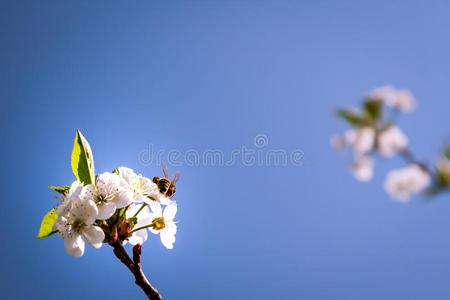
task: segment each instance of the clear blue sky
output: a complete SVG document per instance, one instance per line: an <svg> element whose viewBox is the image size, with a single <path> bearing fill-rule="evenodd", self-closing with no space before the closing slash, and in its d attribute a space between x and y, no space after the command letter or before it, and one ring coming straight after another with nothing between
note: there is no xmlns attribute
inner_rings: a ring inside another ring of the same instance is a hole
<svg viewBox="0 0 450 300"><path fill-rule="evenodd" d="M151 280L167 299L450 299L450 205L448 194L429 202L417 196L408 206L392 202L381 188L387 169L402 166L402 161L378 162L374 180L366 184L356 182L345 169L346 158L329 147L329 135L345 128L331 113L339 106L356 105L365 92L384 83L411 89L420 103L416 111L403 117L400 122L418 156L433 160L449 133L450 93L450 2L444 1L138 1L2 1L0 12L0 64L1 167L2 234L0 284L3 299L99 299L145 299L124 266L117 261L107 245L98 250L89 247L81 260L66 255L62 240L56 237L40 240L35 239L43 215L57 202L47 186L70 184L74 179L70 167L70 156L76 127L81 129L92 145L97 172L109 171L123 164L151 177L162 173L156 163L146 164L138 156L151 143L158 149L194 150L200 152L215 148L226 153L243 146L255 149L253 137L265 133L270 143L262 150L283 149L290 152L300 148L304 154L302 166L247 166L239 162L230 166L169 166L169 171L182 171L177 191L179 229L174 249L166 250L155 236L143 246L143 265Z"/></svg>

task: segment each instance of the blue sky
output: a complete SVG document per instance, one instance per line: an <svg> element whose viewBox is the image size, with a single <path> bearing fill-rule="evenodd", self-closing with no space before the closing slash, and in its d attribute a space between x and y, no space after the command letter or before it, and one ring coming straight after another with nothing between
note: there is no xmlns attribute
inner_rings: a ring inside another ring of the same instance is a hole
<svg viewBox="0 0 450 300"><path fill-rule="evenodd" d="M117 261L107 245L98 250L89 247L79 260L65 254L62 240L55 236L41 241L35 238L43 215L57 202L48 186L69 184L75 179L70 168L70 155L76 128L81 129L93 148L96 170L100 173L124 164L149 177L162 174L156 162L143 162L139 155L152 144L158 150L202 153L212 149L228 154L243 147L256 150L253 137L263 133L268 139L263 151L280 149L290 153L299 149L304 153L301 166L246 165L238 162L230 166L169 164L169 173L179 169L182 175L177 187L179 229L174 249L166 250L155 236L143 246L143 265L149 278L167 299L448 299L450 295L450 203L446 194L430 202L417 196L407 206L392 202L381 188L387 170L402 166L401 160L377 161L375 179L367 184L356 182L345 169L347 158L329 147L329 135L346 127L332 115L336 107L357 105L366 91L385 84L411 89L420 104L415 112L403 116L400 122L418 156L432 161L449 135L450 77L450 3L444 1L159 1L1 1L0 89L2 192L1 226L4 230L0 282L4 299L93 299L144 298L124 266Z"/></svg>

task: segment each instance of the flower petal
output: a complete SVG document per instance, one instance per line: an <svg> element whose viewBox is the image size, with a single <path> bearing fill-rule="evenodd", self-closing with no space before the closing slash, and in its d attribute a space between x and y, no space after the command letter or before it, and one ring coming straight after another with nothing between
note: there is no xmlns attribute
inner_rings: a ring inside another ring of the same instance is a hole
<svg viewBox="0 0 450 300"><path fill-rule="evenodd" d="M135 217L133 216L136 214L143 204L133 204L127 209L126 214L127 218ZM139 220L149 218L151 215L150 211L148 207L149 206L145 206L139 213L137 216L139 223Z"/></svg>
<svg viewBox="0 0 450 300"><path fill-rule="evenodd" d="M142 229L133 233L132 235L128 240L132 245L141 244L146 241L148 237L148 233L146 229Z"/></svg>
<svg viewBox="0 0 450 300"><path fill-rule="evenodd" d="M116 209L116 204L113 202L103 202L97 204L98 212L98 214L97 219L101 220L105 220L108 219L115 213Z"/></svg>
<svg viewBox="0 0 450 300"><path fill-rule="evenodd" d="M169 249L171 249L173 248L173 244L175 241L175 235L171 232L168 230L163 229L160 234L161 241L164 246Z"/></svg>
<svg viewBox="0 0 450 300"><path fill-rule="evenodd" d="M154 217L161 217L162 215L162 208L160 204L158 202L154 201L151 200L146 202L150 207L153 214L157 216Z"/></svg>
<svg viewBox="0 0 450 300"><path fill-rule="evenodd" d="M117 193L115 199L113 200L116 204L117 209L118 208L122 208L127 206L134 201L132 191L127 188L121 188Z"/></svg>
<svg viewBox="0 0 450 300"><path fill-rule="evenodd" d="M73 234L65 239L64 244L66 250L68 254L78 258L82 256L84 253L85 247L85 243L79 234Z"/></svg>
<svg viewBox="0 0 450 300"><path fill-rule="evenodd" d="M87 200L87 201L79 199L76 199L78 200L73 202L72 207L69 214L71 219L79 219L83 220L86 225L90 225L93 224L97 217L98 213L98 209L95 203L91 200Z"/></svg>
<svg viewBox="0 0 450 300"><path fill-rule="evenodd" d="M69 212L72 206L72 202L71 199L66 199L56 210L56 215L57 213L58 217L66 216Z"/></svg>
<svg viewBox="0 0 450 300"><path fill-rule="evenodd" d="M92 247L96 248L100 248L102 245L103 241L105 237L103 230L96 226L92 225L88 226L87 226L82 229L82 233L86 240Z"/></svg>
<svg viewBox="0 0 450 300"><path fill-rule="evenodd" d="M164 196L160 196L158 199L160 203L160 204L165 205L172 205L177 203L169 198L170 197Z"/></svg>
<svg viewBox="0 0 450 300"><path fill-rule="evenodd" d="M79 197L79 196L81 192L83 187L78 181L74 181L70 187L69 191L67 195L68 200L69 199Z"/></svg>
<svg viewBox="0 0 450 300"><path fill-rule="evenodd" d="M174 235L175 235L177 231L177 227L175 223L176 222L171 221L167 221L169 222L166 222L166 227L165 229L167 230Z"/></svg>
<svg viewBox="0 0 450 300"><path fill-rule="evenodd" d="M95 201L95 198L96 200L98 194L96 190L95 185L91 184L90 184L83 187L82 190L80 194L80 198L83 200L91 200Z"/></svg>
<svg viewBox="0 0 450 300"><path fill-rule="evenodd" d="M173 205L168 205L164 210L163 216L166 221L173 220L175 217L177 210L177 205L175 204L171 204Z"/></svg>

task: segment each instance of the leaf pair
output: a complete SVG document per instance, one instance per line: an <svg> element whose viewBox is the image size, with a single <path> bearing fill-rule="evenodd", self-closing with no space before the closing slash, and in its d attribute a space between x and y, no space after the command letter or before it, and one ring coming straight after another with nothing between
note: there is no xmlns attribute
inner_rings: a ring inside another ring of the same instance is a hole
<svg viewBox="0 0 450 300"><path fill-rule="evenodd" d="M337 111L337 115L348 122L351 126L358 127L370 126L372 125L381 118L382 114L382 103L379 101L370 100L366 100L363 104L363 113L356 112L352 110L346 109L341 109Z"/></svg>

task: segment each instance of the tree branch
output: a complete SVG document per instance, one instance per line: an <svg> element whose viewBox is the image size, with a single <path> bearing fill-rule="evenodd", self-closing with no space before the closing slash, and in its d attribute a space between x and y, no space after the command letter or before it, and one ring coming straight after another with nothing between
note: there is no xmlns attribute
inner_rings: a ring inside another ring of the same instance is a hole
<svg viewBox="0 0 450 300"><path fill-rule="evenodd" d="M430 170L427 165L423 162L422 162L417 159L409 148L405 148L398 152L400 153L400 154L407 163L410 163L419 165L422 169L423 170L431 175L432 174Z"/></svg>
<svg viewBox="0 0 450 300"><path fill-rule="evenodd" d="M129 256L125 250L121 242L118 241L110 245L113 247L113 251L115 255L130 271L134 275L135 279L135 283L141 288L150 300L163 300L157 289L153 287L147 279L142 270L141 263L138 261L135 263Z"/></svg>

